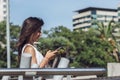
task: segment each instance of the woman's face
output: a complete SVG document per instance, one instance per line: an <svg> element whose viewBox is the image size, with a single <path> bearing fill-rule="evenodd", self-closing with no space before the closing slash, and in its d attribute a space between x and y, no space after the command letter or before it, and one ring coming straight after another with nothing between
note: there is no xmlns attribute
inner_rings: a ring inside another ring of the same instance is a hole
<svg viewBox="0 0 120 80"><path fill-rule="evenodd" d="M39 30L35 33L34 37L35 41L38 41L39 37L40 39L41 34L41 30Z"/></svg>

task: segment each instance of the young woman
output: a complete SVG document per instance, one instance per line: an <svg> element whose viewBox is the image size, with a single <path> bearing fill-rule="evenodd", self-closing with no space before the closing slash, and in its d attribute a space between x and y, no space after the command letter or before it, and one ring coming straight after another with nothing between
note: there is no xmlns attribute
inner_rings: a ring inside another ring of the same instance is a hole
<svg viewBox="0 0 120 80"><path fill-rule="evenodd" d="M25 20L23 23L21 31L17 45L18 47L18 51L19 55L18 57L20 62L21 55L25 53L31 54L32 55L31 66L31 68L33 64L37 64L40 68L44 68L45 66L45 64L46 66L48 62L54 55L55 57L55 53L57 53L57 50L53 51L49 50L43 58L43 55L34 47L33 43L34 45L34 42L38 41L38 40L41 35L41 29L44 23L43 20L36 17L30 17L26 19Z"/></svg>

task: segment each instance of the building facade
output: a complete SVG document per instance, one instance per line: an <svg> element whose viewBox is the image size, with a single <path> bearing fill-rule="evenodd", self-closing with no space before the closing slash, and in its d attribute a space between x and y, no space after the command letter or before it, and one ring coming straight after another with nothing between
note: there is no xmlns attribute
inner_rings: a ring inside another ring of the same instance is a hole
<svg viewBox="0 0 120 80"><path fill-rule="evenodd" d="M6 20L7 10L7 1L5 0L0 0L0 22Z"/></svg>
<svg viewBox="0 0 120 80"><path fill-rule="evenodd" d="M103 24L106 25L112 20L116 22L118 22L119 18L118 20L118 11L120 15L120 11L116 9L101 8L93 7L89 7L87 8L75 11L77 14L73 16L73 29L76 30L82 29L82 30L86 31L91 27L96 28L97 27L94 22L97 21L105 23Z"/></svg>

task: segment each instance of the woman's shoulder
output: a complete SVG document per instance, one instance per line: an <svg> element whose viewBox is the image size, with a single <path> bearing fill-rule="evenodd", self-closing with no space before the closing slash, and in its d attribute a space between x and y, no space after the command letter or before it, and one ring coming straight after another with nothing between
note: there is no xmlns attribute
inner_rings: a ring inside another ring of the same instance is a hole
<svg viewBox="0 0 120 80"><path fill-rule="evenodd" d="M27 49L34 50L33 46L27 45L25 47L25 51Z"/></svg>
<svg viewBox="0 0 120 80"><path fill-rule="evenodd" d="M24 52L27 53L35 53L35 51L34 47L30 44L26 44L24 48Z"/></svg>

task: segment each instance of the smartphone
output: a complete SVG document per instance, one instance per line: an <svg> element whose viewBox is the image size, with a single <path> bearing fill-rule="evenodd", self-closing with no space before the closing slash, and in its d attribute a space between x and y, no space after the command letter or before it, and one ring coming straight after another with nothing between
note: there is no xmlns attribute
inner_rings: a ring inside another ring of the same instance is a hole
<svg viewBox="0 0 120 80"><path fill-rule="evenodd" d="M59 47L55 50L59 50L63 47Z"/></svg>

